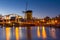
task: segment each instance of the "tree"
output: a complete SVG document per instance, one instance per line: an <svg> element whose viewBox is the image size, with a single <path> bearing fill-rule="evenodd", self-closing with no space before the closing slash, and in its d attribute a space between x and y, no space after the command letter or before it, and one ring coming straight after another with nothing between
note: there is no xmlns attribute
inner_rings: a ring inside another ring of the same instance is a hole
<svg viewBox="0 0 60 40"><path fill-rule="evenodd" d="M49 21L51 18L47 16L43 19L47 20L45 21Z"/></svg>

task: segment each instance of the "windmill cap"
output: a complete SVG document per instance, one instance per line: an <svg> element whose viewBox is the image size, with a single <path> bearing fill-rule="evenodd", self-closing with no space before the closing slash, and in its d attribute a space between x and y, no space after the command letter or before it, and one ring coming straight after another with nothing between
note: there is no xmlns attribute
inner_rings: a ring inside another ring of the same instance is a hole
<svg viewBox="0 0 60 40"><path fill-rule="evenodd" d="M24 13L32 13L32 10L28 10Z"/></svg>

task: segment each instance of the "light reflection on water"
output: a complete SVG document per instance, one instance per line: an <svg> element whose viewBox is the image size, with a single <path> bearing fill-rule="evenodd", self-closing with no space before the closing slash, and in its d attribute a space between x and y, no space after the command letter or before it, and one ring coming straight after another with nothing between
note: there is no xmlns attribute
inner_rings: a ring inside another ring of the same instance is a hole
<svg viewBox="0 0 60 40"><path fill-rule="evenodd" d="M38 25L37 30L37 37L40 38L40 27Z"/></svg>
<svg viewBox="0 0 60 40"><path fill-rule="evenodd" d="M50 28L52 29L49 29L51 37L55 39L56 39L56 30L54 28Z"/></svg>
<svg viewBox="0 0 60 40"><path fill-rule="evenodd" d="M42 30L42 37L43 39L47 38L45 27L43 25Z"/></svg>
<svg viewBox="0 0 60 40"><path fill-rule="evenodd" d="M59 33L60 33L59 29L60 31L60 29L56 28L52 28L41 26L43 27L37 26L39 27L32 27L30 31L31 31L31 36L32 34L31 39L34 40L55 40L53 39L58 40L60 40L59 36L60 38L60 36L57 35L60 35ZM4 28L0 28L0 39L3 40L26 40L27 38L27 31L25 26L25 28L23 27L17 27L13 28L12 26L12 28L8 27L5 28L4 26ZM28 33L28 35L29 35L29 34Z"/></svg>
<svg viewBox="0 0 60 40"><path fill-rule="evenodd" d="M15 32L16 40L19 40L19 29L20 28L16 27Z"/></svg>
<svg viewBox="0 0 60 40"><path fill-rule="evenodd" d="M6 33L6 40L10 40L10 35L11 37L10 30L11 30L10 27L8 27L5 29Z"/></svg>

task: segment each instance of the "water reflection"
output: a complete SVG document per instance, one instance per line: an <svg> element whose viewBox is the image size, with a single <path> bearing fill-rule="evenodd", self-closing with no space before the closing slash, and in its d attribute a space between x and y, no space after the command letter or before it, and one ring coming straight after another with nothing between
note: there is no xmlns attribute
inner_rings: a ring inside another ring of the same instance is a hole
<svg viewBox="0 0 60 40"><path fill-rule="evenodd" d="M23 28L19 27L19 38L22 38L23 37L22 33L22 29Z"/></svg>
<svg viewBox="0 0 60 40"><path fill-rule="evenodd" d="M37 37L40 38L40 27L38 25L37 30Z"/></svg>
<svg viewBox="0 0 60 40"><path fill-rule="evenodd" d="M43 25L42 30L42 37L43 39L47 38L45 27Z"/></svg>
<svg viewBox="0 0 60 40"><path fill-rule="evenodd" d="M17 27L11 28L13 27L8 27L4 28L6 27L0 28L0 39L3 40L57 40L58 39L59 40L60 39L60 35L59 37L60 33L59 35L60 31L59 32L60 29L59 30L55 30L57 29L55 28L50 27L52 28L47 27L49 28L42 26L43 27L37 26L39 27L32 27L32 30L31 27L25 27L27 28L23 27ZM58 31L58 32L57 33L57 31ZM57 36L57 34L58 34L58 35ZM58 38L57 39L57 37L58 37Z"/></svg>
<svg viewBox="0 0 60 40"><path fill-rule="evenodd" d="M15 32L16 40L19 40L19 29L20 28L16 27Z"/></svg>
<svg viewBox="0 0 60 40"><path fill-rule="evenodd" d="M3 39L5 36L5 28L3 26Z"/></svg>
<svg viewBox="0 0 60 40"><path fill-rule="evenodd" d="M56 39L56 32L55 28L51 28L49 29L50 35L52 38Z"/></svg>
<svg viewBox="0 0 60 40"><path fill-rule="evenodd" d="M27 32L26 30L27 34L27 40L32 40L31 37L32 37L31 32L31 27L29 25L27 28Z"/></svg>
<svg viewBox="0 0 60 40"><path fill-rule="evenodd" d="M6 40L10 40L11 32L10 34L11 29L10 31L11 28L10 27L6 27Z"/></svg>

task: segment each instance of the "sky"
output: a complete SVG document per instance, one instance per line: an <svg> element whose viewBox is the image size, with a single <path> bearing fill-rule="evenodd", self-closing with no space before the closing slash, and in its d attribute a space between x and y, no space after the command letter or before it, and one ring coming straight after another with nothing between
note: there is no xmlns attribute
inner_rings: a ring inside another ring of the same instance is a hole
<svg viewBox="0 0 60 40"><path fill-rule="evenodd" d="M26 2L28 2L27 10L32 10L33 12L33 17L36 17L43 18L47 16L52 17L54 17L60 14L60 0L0 0L0 14L4 15L13 14L17 14L24 17L24 15L23 11L25 11L26 7Z"/></svg>

